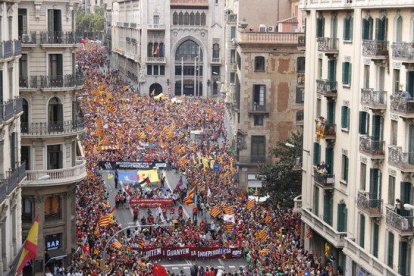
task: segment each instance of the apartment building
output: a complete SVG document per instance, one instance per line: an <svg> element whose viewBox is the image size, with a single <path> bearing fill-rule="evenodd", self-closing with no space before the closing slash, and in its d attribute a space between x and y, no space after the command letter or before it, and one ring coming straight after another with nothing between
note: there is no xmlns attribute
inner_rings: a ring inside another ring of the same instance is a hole
<svg viewBox="0 0 414 276"><path fill-rule="evenodd" d="M237 158L240 185L244 188L260 188L262 184L257 177L257 170L258 164L271 161L271 150L277 141L286 140L292 131L303 127L304 78L305 61L304 52L304 35L301 28L302 24L298 8L298 1L280 1L277 6L271 1L261 1L261 9L257 11L255 1L239 0L241 1L228 1L226 9L225 80L222 90L226 95L226 124L228 132L229 142L233 144L233 150Z"/></svg>
<svg viewBox="0 0 414 276"><path fill-rule="evenodd" d="M397 0L392 2L371 0L367 1L325 1L313 0L300 2L306 14L306 66L302 203L302 219L305 225L305 248L324 256L326 260L343 269L343 275L414 275L413 257L413 211L408 208L404 208L404 204L413 204L414 140L413 109L414 81L414 63L412 43L414 38L413 3Z"/></svg>
<svg viewBox="0 0 414 276"><path fill-rule="evenodd" d="M219 86L223 73L223 50L221 46L224 42L224 1L212 0L183 0L129 1L119 0L112 5L112 51L111 64L143 95L164 93L173 96L183 96L211 97L219 95Z"/></svg>
<svg viewBox="0 0 414 276"><path fill-rule="evenodd" d="M10 265L15 262L22 244L21 221L21 183L25 177L25 165L20 163L20 117L23 112L22 100L19 96L18 83L19 59L21 56L21 44L17 39L17 9L18 1L0 1L0 114L0 275L5 275L10 269Z"/></svg>
<svg viewBox="0 0 414 276"><path fill-rule="evenodd" d="M75 93L82 85L82 76L76 66L75 22L75 9L78 2L72 1L57 2L53 1L20 1L18 8L18 34L22 44L22 52L19 64L19 86L24 114L21 117L21 161L25 162L27 177L22 189L22 219L23 237L28 233L33 217L39 216L39 243L37 258L25 268L25 272L35 274L44 272L45 267L52 265L57 259L67 263L76 247L75 218L75 187L86 175L86 168L78 138L83 130L83 124Z"/></svg>

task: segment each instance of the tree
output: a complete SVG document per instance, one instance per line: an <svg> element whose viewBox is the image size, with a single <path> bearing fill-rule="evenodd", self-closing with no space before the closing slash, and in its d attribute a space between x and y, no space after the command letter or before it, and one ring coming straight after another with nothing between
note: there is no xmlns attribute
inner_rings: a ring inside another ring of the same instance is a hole
<svg viewBox="0 0 414 276"><path fill-rule="evenodd" d="M96 6L95 5L95 10L94 14L90 13L85 13L82 9L78 9L76 15L77 20L76 21L76 28L79 33L92 33L103 32L104 28L104 11L102 7Z"/></svg>
<svg viewBox="0 0 414 276"><path fill-rule="evenodd" d="M302 172L298 160L302 159L303 137L303 133L298 131L291 134L291 135L285 142L277 142L276 145L272 150L272 154L275 159L275 163L263 165L259 167L259 174L266 176L263 185L262 192L268 194L269 196L268 202L275 205L278 204L285 207L292 207L294 197L301 194Z"/></svg>

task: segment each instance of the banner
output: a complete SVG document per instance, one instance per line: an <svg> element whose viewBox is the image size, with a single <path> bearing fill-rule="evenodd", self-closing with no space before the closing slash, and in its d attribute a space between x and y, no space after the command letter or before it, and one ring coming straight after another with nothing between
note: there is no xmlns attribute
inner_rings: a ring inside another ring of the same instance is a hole
<svg viewBox="0 0 414 276"><path fill-rule="evenodd" d="M131 207L133 207L137 206L141 208L155 208L160 206L164 206L169 207L174 206L173 198L172 200L171 198L165 199L155 199L137 198L131 198L129 203Z"/></svg>
<svg viewBox="0 0 414 276"><path fill-rule="evenodd" d="M211 259L224 258L228 259L233 258L242 258L242 250L239 248L215 247L167 247L165 248L146 248L142 249L142 255L150 259L163 259L161 258L170 259Z"/></svg>
<svg viewBox="0 0 414 276"><path fill-rule="evenodd" d="M167 163L162 161L149 162L141 161L132 162L126 161L119 161L115 162L107 161L100 161L98 166L102 169L106 170L127 169L147 170L156 169L163 169L167 168Z"/></svg>

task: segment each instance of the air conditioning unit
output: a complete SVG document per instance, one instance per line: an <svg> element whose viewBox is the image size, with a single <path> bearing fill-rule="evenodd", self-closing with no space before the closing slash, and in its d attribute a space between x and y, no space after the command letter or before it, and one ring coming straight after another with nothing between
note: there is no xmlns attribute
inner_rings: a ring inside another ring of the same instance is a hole
<svg viewBox="0 0 414 276"><path fill-rule="evenodd" d="M22 34L22 42L25 43L31 43L32 41L31 36L28 34Z"/></svg>
<svg viewBox="0 0 414 276"><path fill-rule="evenodd" d="M272 26L268 26L270 27L267 27L267 32L274 32L275 30L276 29Z"/></svg>
<svg viewBox="0 0 414 276"><path fill-rule="evenodd" d="M267 29L266 25L262 24L260 24L259 27L259 32L267 32Z"/></svg>

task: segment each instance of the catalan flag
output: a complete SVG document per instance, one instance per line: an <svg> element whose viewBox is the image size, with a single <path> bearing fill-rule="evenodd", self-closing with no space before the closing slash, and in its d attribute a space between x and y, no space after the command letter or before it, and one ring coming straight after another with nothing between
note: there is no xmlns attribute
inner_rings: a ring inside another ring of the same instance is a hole
<svg viewBox="0 0 414 276"><path fill-rule="evenodd" d="M312 230L310 228L306 233L306 235L305 233L306 238L311 239L313 236Z"/></svg>
<svg viewBox="0 0 414 276"><path fill-rule="evenodd" d="M222 208L225 214L229 215L233 215L234 213L233 207L231 206L222 206Z"/></svg>
<svg viewBox="0 0 414 276"><path fill-rule="evenodd" d="M268 213L264 219L265 222L268 223L272 221L272 218Z"/></svg>
<svg viewBox="0 0 414 276"><path fill-rule="evenodd" d="M101 227L109 225L113 223L114 223L114 213L115 209L113 207L110 212L102 216L98 221L98 225Z"/></svg>
<svg viewBox="0 0 414 276"><path fill-rule="evenodd" d="M194 203L195 192L195 188L191 189L191 190L187 192L187 196L184 198L183 202L187 204L188 205L190 205Z"/></svg>
<svg viewBox="0 0 414 276"><path fill-rule="evenodd" d="M213 217L217 217L221 212L220 208L219 208L215 206L213 207L212 208L210 212L210 215Z"/></svg>
<svg viewBox="0 0 414 276"><path fill-rule="evenodd" d="M111 105L108 105L108 109L111 113L115 113L116 111L116 110L115 106Z"/></svg>
<svg viewBox="0 0 414 276"><path fill-rule="evenodd" d="M111 246L117 249L121 249L122 248L122 244L116 239L114 239L111 244Z"/></svg>
<svg viewBox="0 0 414 276"><path fill-rule="evenodd" d="M270 250L267 248L260 250L259 253L261 255L265 255L270 253Z"/></svg>
<svg viewBox="0 0 414 276"><path fill-rule="evenodd" d="M137 243L139 248L142 248L144 245L144 241L145 240L141 239L140 240L139 239Z"/></svg>
<svg viewBox="0 0 414 276"><path fill-rule="evenodd" d="M233 229L233 224L229 222L226 222L225 224L225 228L228 233L231 233Z"/></svg>
<svg viewBox="0 0 414 276"><path fill-rule="evenodd" d="M247 209L250 210L254 208L255 204L255 200L254 199L250 199L249 201L248 199L247 205Z"/></svg>
<svg viewBox="0 0 414 276"><path fill-rule="evenodd" d="M255 236L256 239L260 241L263 241L267 239L268 237L268 236L265 229L261 229L263 230L258 231Z"/></svg>
<svg viewBox="0 0 414 276"><path fill-rule="evenodd" d="M38 216L35 217L33 224L29 231L26 241L24 243L21 255L20 256L17 266L16 274L17 274L21 273L26 264L37 256L38 238L39 227Z"/></svg>

